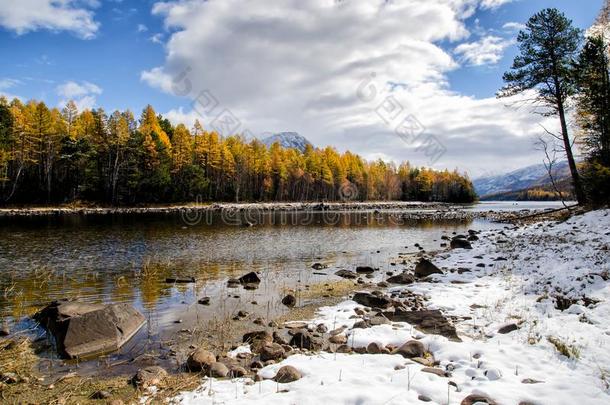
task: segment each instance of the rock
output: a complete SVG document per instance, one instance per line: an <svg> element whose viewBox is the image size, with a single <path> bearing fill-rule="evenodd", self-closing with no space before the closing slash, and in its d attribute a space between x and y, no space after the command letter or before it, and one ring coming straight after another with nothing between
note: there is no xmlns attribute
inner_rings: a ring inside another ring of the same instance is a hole
<svg viewBox="0 0 610 405"><path fill-rule="evenodd" d="M204 297L198 300L198 304L205 305L209 305L210 303L210 297Z"/></svg>
<svg viewBox="0 0 610 405"><path fill-rule="evenodd" d="M431 398L425 395L421 394L419 395L418 396L418 400L422 401L423 402L431 402L432 400Z"/></svg>
<svg viewBox="0 0 610 405"><path fill-rule="evenodd" d="M389 283L393 284L406 285L411 284L415 282L415 278L413 275L406 272L402 273L391 277L386 280Z"/></svg>
<svg viewBox="0 0 610 405"><path fill-rule="evenodd" d="M328 327L324 324L319 324L318 326L317 324L316 330L318 333L322 333L323 334L328 332Z"/></svg>
<svg viewBox="0 0 610 405"><path fill-rule="evenodd" d="M260 278L258 276L255 272L251 272L242 276L238 279L241 284L257 284L261 282Z"/></svg>
<svg viewBox="0 0 610 405"><path fill-rule="evenodd" d="M281 360L284 355L284 349L280 344L276 343L271 343L263 346L260 351L260 357L261 361L265 362L269 360Z"/></svg>
<svg viewBox="0 0 610 405"><path fill-rule="evenodd" d="M305 331L299 331L294 334L291 339L289 343L290 346L309 350L316 350L320 349L322 345L319 339L312 336L309 332Z"/></svg>
<svg viewBox="0 0 610 405"><path fill-rule="evenodd" d="M460 405L472 405L476 404L478 405L482 404L493 405L498 405L495 401L488 397L483 395L475 394L471 394L466 397L461 401Z"/></svg>
<svg viewBox="0 0 610 405"><path fill-rule="evenodd" d="M240 285L240 281L238 279L230 278L229 280L228 278L227 284L229 288L235 288L239 286Z"/></svg>
<svg viewBox="0 0 610 405"><path fill-rule="evenodd" d="M5 337L10 335L10 330L7 324L3 324L0 328L0 337Z"/></svg>
<svg viewBox="0 0 610 405"><path fill-rule="evenodd" d="M535 384L544 383L544 381L532 379L530 378L526 378L522 380L521 383L526 384Z"/></svg>
<svg viewBox="0 0 610 405"><path fill-rule="evenodd" d="M455 237L451 239L450 246L453 249L472 249L472 246L470 242L464 238Z"/></svg>
<svg viewBox="0 0 610 405"><path fill-rule="evenodd" d="M371 274L375 272L375 269L369 266L360 266L356 267L356 273L361 274Z"/></svg>
<svg viewBox="0 0 610 405"><path fill-rule="evenodd" d="M188 356L186 366L189 371L206 371L212 364L216 362L216 358L214 354L208 351L201 348L198 348Z"/></svg>
<svg viewBox="0 0 610 405"><path fill-rule="evenodd" d="M327 265L325 265L321 263L314 263L311 267L315 270L321 270L327 268Z"/></svg>
<svg viewBox="0 0 610 405"><path fill-rule="evenodd" d="M254 290L258 289L259 285L259 283L246 283L242 285L245 290Z"/></svg>
<svg viewBox="0 0 610 405"><path fill-rule="evenodd" d="M89 398L92 399L96 399L100 400L104 399L108 399L112 396L110 392L103 390L98 390L91 394Z"/></svg>
<svg viewBox="0 0 610 405"><path fill-rule="evenodd" d="M220 378L224 378L228 376L229 374L229 368L224 364L220 362L215 362L211 364L210 363L209 369L208 367L207 373L209 377Z"/></svg>
<svg viewBox="0 0 610 405"><path fill-rule="evenodd" d="M335 351L337 353L350 353L352 352L352 348L349 346L345 344L337 347Z"/></svg>
<svg viewBox="0 0 610 405"><path fill-rule="evenodd" d="M472 235L468 236L467 240L470 241L478 241L479 239L479 237L475 235Z"/></svg>
<svg viewBox="0 0 610 405"><path fill-rule="evenodd" d="M361 305L374 308L380 308L384 309L389 307L391 305L391 301L384 297L379 297L369 293L365 292L358 292L354 294L352 300Z"/></svg>
<svg viewBox="0 0 610 405"><path fill-rule="evenodd" d="M138 370L132 379L133 384L139 387L145 388L151 386L159 384L167 375L166 370L161 367L157 366L150 366Z"/></svg>
<svg viewBox="0 0 610 405"><path fill-rule="evenodd" d="M390 322L405 322L413 325L425 333L435 334L447 337L450 340L458 342L462 340L457 336L457 332L454 326L450 324L448 320L442 314L440 310L403 311L401 310L397 310L393 312L384 312L383 314Z"/></svg>
<svg viewBox="0 0 610 405"><path fill-rule="evenodd" d="M330 337L329 340L330 343L339 345L348 343L347 342L347 336L342 334L338 334L340 335L335 335Z"/></svg>
<svg viewBox="0 0 610 405"><path fill-rule="evenodd" d="M249 367L252 369L260 369L264 367L264 365L259 361L253 361L250 365Z"/></svg>
<svg viewBox="0 0 610 405"><path fill-rule="evenodd" d="M290 294L287 294L282 300L282 304L283 304L288 307L294 307L296 304L296 298L294 295Z"/></svg>
<svg viewBox="0 0 610 405"><path fill-rule="evenodd" d="M428 260L423 257L417 264L415 268L415 276L421 278L429 276L433 274L443 274L443 272L436 266Z"/></svg>
<svg viewBox="0 0 610 405"><path fill-rule="evenodd" d="M381 353L383 348L382 349L381 345L376 342L371 342L367 347L366 349L368 354L379 354Z"/></svg>
<svg viewBox="0 0 610 405"><path fill-rule="evenodd" d="M193 277L170 277L165 279L166 283L178 284L195 283L195 278Z"/></svg>
<svg viewBox="0 0 610 405"><path fill-rule="evenodd" d="M503 334L507 334L519 329L518 325L512 323L501 327L501 328L498 329L498 333Z"/></svg>
<svg viewBox="0 0 610 405"><path fill-rule="evenodd" d="M236 365L234 366L229 367L229 374L231 378L236 378L243 377L248 373L246 369L245 368L241 366Z"/></svg>
<svg viewBox="0 0 610 405"><path fill-rule="evenodd" d="M434 374L440 377L450 377L452 373L446 372L446 371L439 368L429 367L425 367L421 369L421 371L427 373Z"/></svg>
<svg viewBox="0 0 610 405"><path fill-rule="evenodd" d="M390 322L388 319L383 316L378 315L371 318L368 321L369 326L376 326L380 325L389 324Z"/></svg>
<svg viewBox="0 0 610 405"><path fill-rule="evenodd" d="M424 357L425 351L424 345L420 341L412 340L407 342L398 348L393 351L392 354L399 354L406 358Z"/></svg>
<svg viewBox="0 0 610 405"><path fill-rule="evenodd" d="M353 272L348 270L340 270L335 273L336 277L337 276L348 279L355 279L358 277L356 273Z"/></svg>
<svg viewBox="0 0 610 405"><path fill-rule="evenodd" d="M274 342L274 338L269 332L265 331L257 331L253 332L246 333L243 337L243 343L249 343L253 353L260 353L260 351L264 345L269 344Z"/></svg>
<svg viewBox="0 0 610 405"><path fill-rule="evenodd" d="M287 365L279 369L275 377L274 376L274 381L281 383L287 383L299 380L302 376L298 370L292 366Z"/></svg>
<svg viewBox="0 0 610 405"><path fill-rule="evenodd" d="M51 303L34 315L34 318L54 336L59 354L64 357L71 358L80 358L93 356L118 349L126 343L143 326L146 321L142 314L129 304L113 304L109 305L84 303L76 301L60 300Z"/></svg>
<svg viewBox="0 0 610 405"><path fill-rule="evenodd" d="M21 382L21 378L16 374L11 372L7 372L3 373L0 373L0 382L2 382L6 384L15 384Z"/></svg>

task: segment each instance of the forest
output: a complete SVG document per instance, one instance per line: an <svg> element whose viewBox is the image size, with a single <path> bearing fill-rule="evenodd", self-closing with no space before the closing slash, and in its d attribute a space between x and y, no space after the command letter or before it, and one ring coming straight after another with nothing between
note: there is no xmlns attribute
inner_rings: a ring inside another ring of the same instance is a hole
<svg viewBox="0 0 610 405"><path fill-rule="evenodd" d="M76 104L70 100L63 108L50 108L43 102L0 99L0 204L46 204L91 203L111 205L125 205L203 201L233 201L404 200L462 202L473 202L477 196L469 179L455 171L438 171L411 166L407 161L398 165L380 160L369 162L350 152L340 153L332 147L321 149L308 146L304 152L274 144L269 148L258 140L247 140L238 134L226 137L205 129L198 120L191 129L182 124L174 125L167 119L156 113L151 105L145 107L138 120L131 111L117 111L107 114L102 108L78 111Z"/></svg>

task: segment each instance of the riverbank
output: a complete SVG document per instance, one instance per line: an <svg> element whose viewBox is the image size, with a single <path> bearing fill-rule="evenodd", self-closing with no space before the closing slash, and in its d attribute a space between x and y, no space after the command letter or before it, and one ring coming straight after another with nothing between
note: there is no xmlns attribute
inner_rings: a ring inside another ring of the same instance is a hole
<svg viewBox="0 0 610 405"><path fill-rule="evenodd" d="M256 384L249 379L216 380L208 379L195 391L185 392L174 399L176 403L188 404L339 403L343 404L458 403L572 404L576 402L591 404L606 404L610 398L610 354L607 349L610 339L610 285L608 281L610 245L610 210L601 210L573 217L564 222L546 222L479 233L472 250L458 249L436 255L432 260L443 271L414 284L384 289L376 295L404 304L407 297L422 296L428 310L439 310L452 321L462 342L457 342L429 331L424 332L406 322L384 322L372 325L370 321L376 312L351 300L319 310L317 318L305 322L313 330L324 324L327 329L346 327L338 334L345 336L346 351L369 352L365 354L320 352L294 355L276 364L270 364L259 371ZM408 359L398 354L369 354L396 348L412 340L411 347L422 347L425 359ZM294 381L281 384L273 380L280 368L290 365L298 371Z"/></svg>
<svg viewBox="0 0 610 405"><path fill-rule="evenodd" d="M107 207L85 206L33 206L0 208L0 217L37 216L82 215L96 216L103 215L132 215L155 214L177 214L186 213L190 214L226 211L260 211L264 212L277 211L291 211L295 212L328 210L339 211L353 210L357 211L368 210L413 209L441 209L448 210L453 205L448 203L397 201L383 201L361 202L347 201L349 202L271 202L249 203L199 203L163 205L156 205L137 207Z"/></svg>

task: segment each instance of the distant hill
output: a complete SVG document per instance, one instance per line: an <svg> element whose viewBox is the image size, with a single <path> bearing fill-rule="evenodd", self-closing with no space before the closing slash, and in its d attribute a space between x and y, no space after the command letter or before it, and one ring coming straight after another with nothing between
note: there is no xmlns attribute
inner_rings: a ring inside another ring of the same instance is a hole
<svg viewBox="0 0 610 405"><path fill-rule="evenodd" d="M262 139L262 142L269 147L273 144L277 142L283 147L288 148L292 148L300 150L302 152L304 152L307 145L312 145L306 138L295 132L282 132L270 136L266 138Z"/></svg>
<svg viewBox="0 0 610 405"><path fill-rule="evenodd" d="M551 182L544 164L530 166L516 170L506 174L481 178L473 180L474 187L481 200L547 200L556 198ZM567 161L556 163L553 173L553 175L560 190L567 195L571 194L570 176L569 167Z"/></svg>

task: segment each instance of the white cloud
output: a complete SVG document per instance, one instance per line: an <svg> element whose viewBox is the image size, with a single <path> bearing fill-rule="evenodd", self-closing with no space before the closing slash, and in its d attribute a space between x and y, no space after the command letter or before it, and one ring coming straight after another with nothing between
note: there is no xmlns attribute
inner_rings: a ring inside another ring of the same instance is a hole
<svg viewBox="0 0 610 405"><path fill-rule="evenodd" d="M141 79L153 87L194 100L195 108L175 109L165 113L170 119L191 124L197 116L208 129L220 113L230 111L240 123L234 130L238 132L297 131L319 146L333 145L342 150L349 149L366 157L387 156L395 160L409 160L418 165L429 164L429 158L420 150L416 150L417 142L407 144L393 131L404 115L413 114L426 126L426 133L437 137L448 150L435 166L481 171L488 165L512 167L532 161L531 135L540 130L537 123L540 118L525 111L506 108L504 99L466 97L451 90L446 74L460 67L453 56L438 44L464 41L470 34L465 22L478 7L491 7L500 3L478 0L380 0L360 1L310 0L260 1L222 0L197 1L186 0L157 3L152 12L164 18L165 27L171 32L166 42L166 59L163 65L142 72ZM384 98L392 96L403 107L402 114L387 124L375 111ZM358 85L374 71L377 95L371 101L364 101L357 96ZM492 63L507 45L492 39L486 52L472 59ZM475 55L473 51L462 45L463 54Z"/></svg>
<svg viewBox="0 0 610 405"><path fill-rule="evenodd" d="M86 81L79 83L72 81L68 81L58 86L56 90L61 99L60 100L59 105L63 107L69 100L73 100L79 109L79 110L92 109L96 103L96 96L102 93L102 89L98 86L92 83Z"/></svg>
<svg viewBox="0 0 610 405"><path fill-rule="evenodd" d="M502 28L507 31L513 32L522 30L526 28L526 25L522 23L514 22L508 22L504 24Z"/></svg>
<svg viewBox="0 0 610 405"><path fill-rule="evenodd" d="M497 64L501 59L505 49L513 43L513 41L490 35L482 38L478 41L474 42L461 44L455 48L454 52L458 55L460 55L462 61L470 65L479 66L489 64Z"/></svg>
<svg viewBox="0 0 610 405"><path fill-rule="evenodd" d="M503 5L511 2L516 0L482 0L481 5L482 8L489 9L495 9Z"/></svg>
<svg viewBox="0 0 610 405"><path fill-rule="evenodd" d="M21 81L16 79L8 78L0 78L0 96L2 96L10 100L14 98L19 98L19 97L7 91L21 84Z"/></svg>
<svg viewBox="0 0 610 405"><path fill-rule="evenodd" d="M0 0L0 26L13 31L20 35L32 31L43 29L54 31L69 31L84 39L89 39L95 36L99 28L99 23L95 21L91 8L99 7L99 2L95 1L63 0Z"/></svg>
<svg viewBox="0 0 610 405"><path fill-rule="evenodd" d="M138 32L140 33L148 31L148 29L146 25L142 24L138 24L137 29Z"/></svg>
<svg viewBox="0 0 610 405"><path fill-rule="evenodd" d="M149 38L150 41L157 44L163 44L163 40L162 42L164 35L161 33L156 33Z"/></svg>

